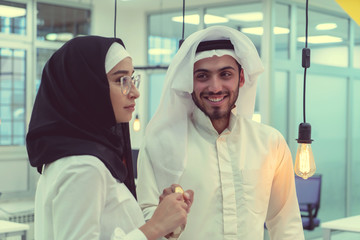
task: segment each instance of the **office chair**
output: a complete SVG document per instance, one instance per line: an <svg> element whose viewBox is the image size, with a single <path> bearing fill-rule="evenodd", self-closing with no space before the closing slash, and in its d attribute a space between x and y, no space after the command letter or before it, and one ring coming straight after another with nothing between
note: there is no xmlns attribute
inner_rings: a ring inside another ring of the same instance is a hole
<svg viewBox="0 0 360 240"><path fill-rule="evenodd" d="M320 220L317 216L320 205L321 186L322 176L323 175L319 174L311 177L305 180L300 177L295 176L295 181L297 196L299 204L302 220L303 225L303 229L312 230L320 225Z"/></svg>

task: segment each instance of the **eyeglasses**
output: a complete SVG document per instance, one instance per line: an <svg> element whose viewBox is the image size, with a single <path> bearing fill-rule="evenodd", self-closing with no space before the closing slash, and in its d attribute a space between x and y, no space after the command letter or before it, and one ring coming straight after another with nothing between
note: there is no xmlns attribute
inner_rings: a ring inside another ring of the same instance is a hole
<svg viewBox="0 0 360 240"><path fill-rule="evenodd" d="M132 85L134 85L136 89L139 89L140 81L140 75L137 74L130 77L131 76L124 76L119 79L119 81L122 93L125 95L128 95L131 89Z"/></svg>

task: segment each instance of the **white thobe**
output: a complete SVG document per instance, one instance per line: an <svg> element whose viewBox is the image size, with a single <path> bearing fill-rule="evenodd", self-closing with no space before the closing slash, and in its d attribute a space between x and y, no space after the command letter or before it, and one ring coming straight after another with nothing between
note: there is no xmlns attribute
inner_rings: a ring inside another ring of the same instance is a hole
<svg viewBox="0 0 360 240"><path fill-rule="evenodd" d="M178 183L185 189L194 189L194 200L184 232L180 235L179 240L201 240L216 239L233 240L237 239L248 240L263 240L265 222L272 240L303 240L304 236L296 194L291 153L282 135L276 130L268 126L231 114L229 127L220 134L214 129L209 119L199 110L195 110L188 126L187 159L185 169ZM160 191L156 183L161 179L161 175L150 161L161 161L161 159L151 159L146 148L140 150L137 189L138 202L143 209L146 219L150 218L158 201Z"/></svg>
<svg viewBox="0 0 360 240"><path fill-rule="evenodd" d="M65 157L47 165L44 169L37 186L35 201L35 240L83 240L147 240L145 236L138 228L145 223L141 210L134 197L123 183L118 182L100 160L93 156L84 155L78 156Z"/></svg>

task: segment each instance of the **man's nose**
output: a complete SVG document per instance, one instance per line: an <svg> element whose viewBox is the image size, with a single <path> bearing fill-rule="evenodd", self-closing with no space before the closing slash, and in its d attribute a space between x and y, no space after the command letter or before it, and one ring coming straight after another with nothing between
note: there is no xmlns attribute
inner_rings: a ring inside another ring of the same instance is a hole
<svg viewBox="0 0 360 240"><path fill-rule="evenodd" d="M208 90L212 92L218 92L222 90L222 86L221 81L217 76L213 76L209 82L209 87L208 87L209 89Z"/></svg>

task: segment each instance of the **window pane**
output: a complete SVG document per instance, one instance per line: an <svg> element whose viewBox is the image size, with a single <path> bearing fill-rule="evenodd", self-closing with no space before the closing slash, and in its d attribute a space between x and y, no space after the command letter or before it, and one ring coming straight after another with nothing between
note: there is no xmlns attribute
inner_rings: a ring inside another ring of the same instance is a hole
<svg viewBox="0 0 360 240"><path fill-rule="evenodd" d="M37 51L37 55L36 74L36 80L35 85L36 93L38 89L40 84L42 73L43 69L45 65L48 60L56 50L57 49L46 49L38 48Z"/></svg>
<svg viewBox="0 0 360 240"><path fill-rule="evenodd" d="M149 29L148 42L149 50L148 55L149 65L168 65L173 57L176 53L179 45L179 41L182 37L182 12L172 12L168 13L154 14L149 16ZM199 29L199 15L197 11L187 11L185 18L186 21L185 26L184 38L195 32Z"/></svg>
<svg viewBox="0 0 360 240"><path fill-rule="evenodd" d="M0 145L10 145L11 143L11 138L10 136L2 135L0 137ZM0 126L0 134L1 132L1 124Z"/></svg>
<svg viewBox="0 0 360 240"><path fill-rule="evenodd" d="M26 51L18 49L0 48L0 63L6 63L6 67L0 69L0 139L1 137L0 145L15 145L24 144L25 134L25 112L26 72L25 64L26 58ZM21 129L18 127L22 125ZM14 130L17 130L16 134ZM15 120L17 121L15 125Z"/></svg>
<svg viewBox="0 0 360 240"><path fill-rule="evenodd" d="M13 57L13 72L19 74L24 74L25 72L25 52L22 50L14 50Z"/></svg>
<svg viewBox="0 0 360 240"><path fill-rule="evenodd" d="M5 120L11 120L11 108L10 106L2 105L0 107L0 119L4 121Z"/></svg>
<svg viewBox="0 0 360 240"><path fill-rule="evenodd" d="M1 13L0 20L0 33L11 34L26 35L26 16L27 12L26 8L26 4L4 1L0 0L0 10L2 14Z"/></svg>
<svg viewBox="0 0 360 240"><path fill-rule="evenodd" d="M343 217L345 216L345 196L346 136L346 119L347 93L347 79L325 75L308 75L307 80L306 103L306 121L312 125L312 139L314 139L312 146L317 169L316 173L323 175L323 181L321 195L321 199L327 200L321 202L321 207L319 213L319 217L323 222ZM297 124L303 122L302 114L303 100L302 94L303 84L303 74L297 75L297 95L296 102Z"/></svg>
<svg viewBox="0 0 360 240"><path fill-rule="evenodd" d="M1 75L0 73L0 89L10 89L12 85L11 76L9 72L2 71L0 68ZM0 59L0 64L1 62L1 57Z"/></svg>
<svg viewBox="0 0 360 240"><path fill-rule="evenodd" d="M354 59L354 68L360 68L360 27L359 25L355 23L354 25L355 29L355 40L354 43L355 41L354 55L353 53Z"/></svg>
<svg viewBox="0 0 360 240"><path fill-rule="evenodd" d="M149 105L148 103L149 109L149 120L151 119L157 109L160 102L161 95L165 78L165 73L160 73L158 74L151 74L149 77Z"/></svg>
<svg viewBox="0 0 360 240"><path fill-rule="evenodd" d="M338 17L313 11L309 11L309 16L311 16L311 20L308 29L308 46L311 50L311 63L342 67L348 67L349 63L348 58L348 46L349 42L348 35L348 19ZM301 60L301 49L305 47L305 10L300 8L297 12L298 19L297 26L297 52L298 54L297 59Z"/></svg>
<svg viewBox="0 0 360 240"><path fill-rule="evenodd" d="M90 10L46 4L44 3L37 3L37 9L38 13L37 18L37 40L43 40L65 42L71 39L76 36L81 35L88 35L90 32Z"/></svg>
<svg viewBox="0 0 360 240"><path fill-rule="evenodd" d="M14 131L14 136L21 137L23 138L25 131L25 127L24 122L15 121L13 126L14 128L13 133Z"/></svg>
<svg viewBox="0 0 360 240"><path fill-rule="evenodd" d="M258 4L241 4L233 6L210 8L206 9L205 19L204 20L206 28L213 25L224 25L239 30L245 34L251 39L258 51L261 56L261 38L263 33L262 24L263 15L262 12L262 5L257 3Z"/></svg>
<svg viewBox="0 0 360 240"><path fill-rule="evenodd" d="M0 126L0 136L1 138L5 137L6 138L11 136L12 123L10 121L2 120Z"/></svg>
<svg viewBox="0 0 360 240"><path fill-rule="evenodd" d="M360 94L360 78L354 81L353 89L352 110L352 151L351 160L352 158L351 167L351 184L350 188L351 190L350 211L350 215L360 215L360 190L359 192L360 186L360 147L359 149L360 143L360 97L359 92Z"/></svg>
<svg viewBox="0 0 360 240"><path fill-rule="evenodd" d="M23 90L16 90L12 91L14 92L13 104L16 105L21 105L25 106L25 95Z"/></svg>
<svg viewBox="0 0 360 240"><path fill-rule="evenodd" d="M158 36L149 36L148 40L149 42L149 50L148 59L149 65L169 65L172 59L176 53L178 48L178 39L174 38L166 38Z"/></svg>
<svg viewBox="0 0 360 240"><path fill-rule="evenodd" d="M11 90L0 90L0 95L1 105L4 106L9 105L11 102L12 98L12 94Z"/></svg>
<svg viewBox="0 0 360 240"><path fill-rule="evenodd" d="M25 76L23 75L16 74L16 75L14 74L13 84L13 88L15 89L24 90L25 88Z"/></svg>
<svg viewBox="0 0 360 240"><path fill-rule="evenodd" d="M275 19L275 29L273 30L275 43L275 57L279 59L288 59L289 57L289 39L290 33L289 35L290 29L290 7L287 5L280 4L276 4L276 7L275 12L276 10Z"/></svg>

